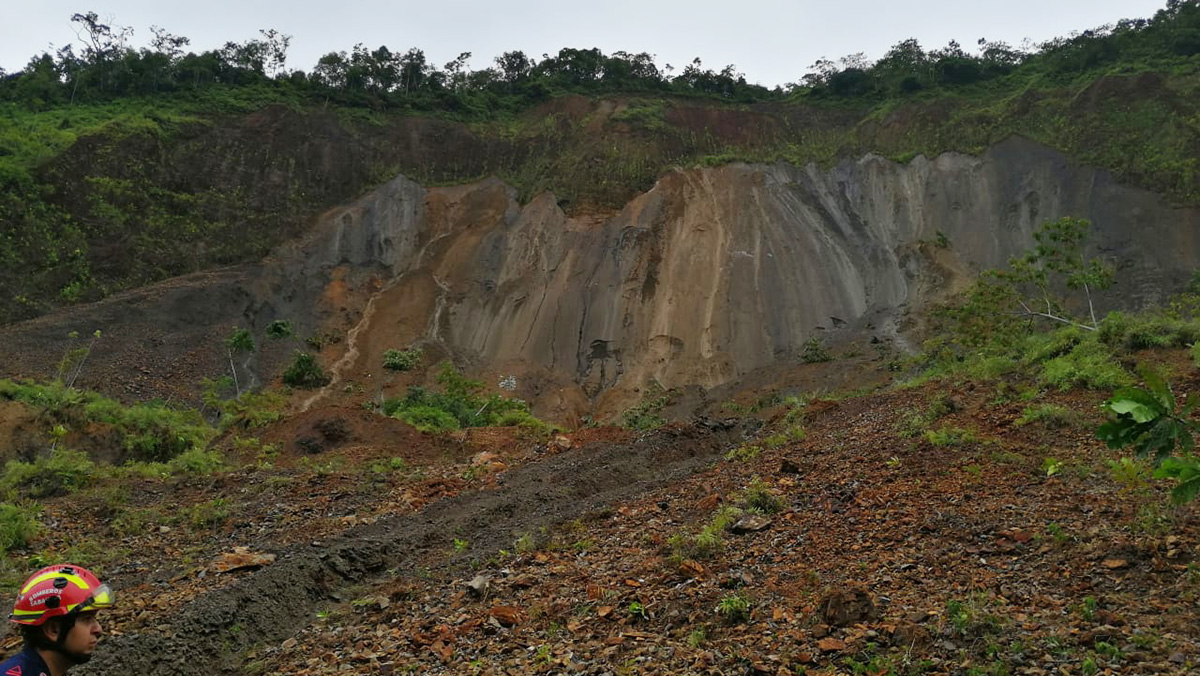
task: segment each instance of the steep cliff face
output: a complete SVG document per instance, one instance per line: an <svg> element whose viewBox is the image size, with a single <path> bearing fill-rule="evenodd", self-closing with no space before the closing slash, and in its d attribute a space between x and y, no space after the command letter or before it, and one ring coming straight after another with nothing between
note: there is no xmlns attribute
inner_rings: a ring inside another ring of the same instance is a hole
<svg viewBox="0 0 1200 676"><path fill-rule="evenodd" d="M1132 307L1163 299L1200 267L1200 211L1174 209L1152 193L1116 184L1102 171L1080 166L1042 146L1014 137L978 157L950 154L901 165L872 155L834 166L746 165L675 170L617 212L568 217L548 192L522 205L511 188L495 179L458 187L426 189L400 176L354 204L325 214L303 240L280 248L264 266L245 272L246 301L229 292L215 296L203 319L217 337L239 322L262 329L271 319L290 318L304 334L331 330L345 339L325 352L337 379L325 396L338 397L349 381L388 391L380 366L384 350L417 342L492 374L514 373L533 389L521 392L562 415L610 414L635 398L645 385L715 387L765 367L793 360L812 335L903 337L904 319L985 267L997 266L1030 246L1033 232L1043 221L1070 214L1094 220L1093 245L1125 270L1113 301ZM0 361L8 365L36 340L32 324L58 327L51 318L6 328ZM264 350L257 370L270 374L283 357ZM133 303L170 312L149 293ZM926 244L940 233L950 242L946 250ZM209 293L198 281L195 296ZM119 329L123 318L106 316ZM164 327L163 341L176 338Z"/></svg>
<svg viewBox="0 0 1200 676"><path fill-rule="evenodd" d="M566 376L589 397L647 384L715 386L797 354L808 336L859 329L894 337L901 313L917 309L976 270L999 265L1030 246L1033 231L1045 220L1071 214L1095 220L1094 245L1129 271L1119 292L1125 304L1144 305L1179 287L1200 262L1195 210L1173 210L1153 195L1111 183L1105 173L1072 165L1059 154L1016 138L979 157L950 154L901 165L872 156L829 169L742 165L675 171L615 215L568 219L548 193L521 207L499 181L426 191L401 178L348 209L330 215L291 267L310 280L337 266L381 272L392 285L375 303L406 305L415 296L434 294L400 339L439 343L499 370L539 368ZM949 239L950 248L936 260L918 245L941 233ZM372 353L360 367L367 369L381 357ZM393 330L371 325L368 332Z"/></svg>

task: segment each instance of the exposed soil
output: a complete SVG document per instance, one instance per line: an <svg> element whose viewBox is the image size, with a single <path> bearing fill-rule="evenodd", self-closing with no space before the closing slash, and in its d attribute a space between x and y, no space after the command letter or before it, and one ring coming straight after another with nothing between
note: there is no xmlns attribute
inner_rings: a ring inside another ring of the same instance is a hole
<svg viewBox="0 0 1200 676"><path fill-rule="evenodd" d="M1081 674L1190 673L1200 661L1200 526L1195 507L1170 507L1162 485L1146 480L1118 482L1106 464L1117 456L1094 439L1100 392L1041 392L1033 402L1018 400L1019 383L887 390L843 400L817 399L804 408L802 441L779 441L795 421L782 406L760 412L768 424L704 421L643 433L611 428L586 429L549 442L494 428L436 438L354 408L317 408L260 433L280 449L268 459L243 451L240 469L208 477L103 485L47 502L43 521L52 526L34 545L41 557L89 560L119 590L120 606L104 614L109 635L82 673L225 674L442 673L652 673ZM708 551L680 549L725 507L741 505L755 483L779 501L779 510ZM1200 388L1200 377L1184 352L1153 356L1173 369L1178 394ZM1027 406L1062 406L1062 420L1022 423ZM764 451L752 458L723 458L750 440ZM970 431L957 441L932 443L926 432ZM31 553L10 555L11 570L32 568ZM948 413L914 424L935 403ZM320 441L315 452L296 442L306 436Z"/></svg>

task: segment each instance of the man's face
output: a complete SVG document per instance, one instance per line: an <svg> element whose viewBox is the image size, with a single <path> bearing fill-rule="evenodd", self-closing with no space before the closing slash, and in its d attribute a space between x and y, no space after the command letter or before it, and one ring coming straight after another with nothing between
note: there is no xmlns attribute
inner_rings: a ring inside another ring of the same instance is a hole
<svg viewBox="0 0 1200 676"><path fill-rule="evenodd" d="M79 614L74 624L68 632L66 639L63 645L63 651L69 655L77 662L85 662L90 658L96 647L99 638L102 632L102 628L97 618L97 613L93 611Z"/></svg>

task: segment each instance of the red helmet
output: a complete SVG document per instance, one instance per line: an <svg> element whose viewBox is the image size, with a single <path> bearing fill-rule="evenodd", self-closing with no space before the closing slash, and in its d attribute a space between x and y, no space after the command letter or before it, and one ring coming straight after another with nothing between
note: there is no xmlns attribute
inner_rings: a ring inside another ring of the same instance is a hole
<svg viewBox="0 0 1200 676"><path fill-rule="evenodd" d="M10 620L18 624L34 626L43 624L47 619L111 607L114 602L113 594L107 585L102 584L96 576L85 568L70 564L58 564L41 569L28 578L20 589Z"/></svg>

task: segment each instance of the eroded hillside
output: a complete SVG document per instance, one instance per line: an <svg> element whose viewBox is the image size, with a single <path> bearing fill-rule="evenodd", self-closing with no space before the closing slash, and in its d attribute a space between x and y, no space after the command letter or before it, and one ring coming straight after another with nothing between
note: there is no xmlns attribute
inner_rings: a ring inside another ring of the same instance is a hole
<svg viewBox="0 0 1200 676"><path fill-rule="evenodd" d="M223 341L237 327L247 327L261 345L246 361L250 375L266 383L275 378L303 337L315 336L333 382L301 405L325 398L351 403L398 394L413 380L383 370L384 351L416 344L433 356L448 356L491 379L515 374L522 395L542 414L570 424L584 416L611 417L654 388L718 387L765 368L796 362L807 341L879 343L892 350L908 350L907 332L929 304L961 289L978 273L1030 248L1033 231L1047 220L1070 215L1094 221L1089 246L1120 267L1122 283L1102 299L1106 307L1145 307L1183 287L1200 261L1200 210L1172 208L1162 197L1115 182L1107 172L1073 163L1060 154L1028 140L1012 138L977 157L951 153L901 164L872 155L831 167L733 164L718 168L677 169L615 212L568 213L546 192L522 203L513 187L494 179L454 187L428 188L399 176L351 205L327 211L303 237L276 249L263 265L185 277L86 306L4 328L0 356L5 375L42 376L53 372L71 330L86 335L98 327L109 335L91 357L83 383L119 395L183 397L203 378L215 378L230 369ZM279 319L295 326L295 336L279 342L265 338L267 326Z"/></svg>

